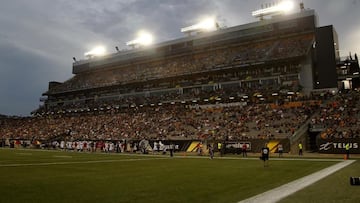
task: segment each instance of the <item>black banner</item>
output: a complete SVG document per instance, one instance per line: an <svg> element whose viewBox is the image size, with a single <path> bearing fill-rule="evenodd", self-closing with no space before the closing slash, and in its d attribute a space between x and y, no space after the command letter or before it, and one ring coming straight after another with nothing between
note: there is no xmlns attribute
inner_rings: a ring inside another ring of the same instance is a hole
<svg viewBox="0 0 360 203"><path fill-rule="evenodd" d="M343 138L323 139L319 138L317 141L317 145L318 147L319 153L338 154L345 154L346 152L345 147L347 143L349 143L350 149L350 153L355 154L360 154L360 138L347 138L349 139Z"/></svg>
<svg viewBox="0 0 360 203"><path fill-rule="evenodd" d="M244 145L248 146L246 148L247 150L245 151L251 151L251 142L245 141L228 141L226 142L225 143L225 153L239 154L242 153L242 149L243 145Z"/></svg>

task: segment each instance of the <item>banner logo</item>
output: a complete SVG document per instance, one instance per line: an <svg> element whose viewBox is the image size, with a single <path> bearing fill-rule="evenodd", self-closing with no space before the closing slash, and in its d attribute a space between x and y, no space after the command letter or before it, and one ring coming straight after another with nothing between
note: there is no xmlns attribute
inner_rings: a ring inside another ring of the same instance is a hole
<svg viewBox="0 0 360 203"><path fill-rule="evenodd" d="M324 144L321 144L319 150L321 151L322 150L326 151L330 149L333 143L332 142L328 142Z"/></svg>

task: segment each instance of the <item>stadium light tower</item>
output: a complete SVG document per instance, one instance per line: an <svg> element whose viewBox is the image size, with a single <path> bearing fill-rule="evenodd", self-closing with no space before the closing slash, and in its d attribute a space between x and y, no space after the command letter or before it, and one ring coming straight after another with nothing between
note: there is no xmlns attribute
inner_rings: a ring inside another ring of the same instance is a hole
<svg viewBox="0 0 360 203"><path fill-rule="evenodd" d="M252 16L255 17L260 17L261 19L265 16L278 14L285 13L289 12L294 9L294 2L289 0L284 0L286 1L283 1L278 4L268 7L257 10L252 12Z"/></svg>
<svg viewBox="0 0 360 203"><path fill-rule="evenodd" d="M208 18L194 25L189 26L187 27L181 28L181 32L184 33L189 34L189 35L193 32L209 31L213 31L218 29L219 25L218 24L214 18Z"/></svg>
<svg viewBox="0 0 360 203"><path fill-rule="evenodd" d="M85 56L89 58L91 58L95 56L104 56L106 54L106 50L104 46L98 46L94 48L91 51L84 53Z"/></svg>
<svg viewBox="0 0 360 203"><path fill-rule="evenodd" d="M139 31L137 35L137 38L126 43L126 45L131 47L134 48L136 46L148 46L152 44L153 42L153 36L149 33L145 31Z"/></svg>

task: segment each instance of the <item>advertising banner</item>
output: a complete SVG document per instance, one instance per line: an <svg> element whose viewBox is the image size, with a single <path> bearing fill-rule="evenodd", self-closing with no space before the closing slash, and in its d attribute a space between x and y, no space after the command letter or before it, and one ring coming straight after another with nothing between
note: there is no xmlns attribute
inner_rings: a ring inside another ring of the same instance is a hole
<svg viewBox="0 0 360 203"><path fill-rule="evenodd" d="M349 143L350 149L350 153L355 154L360 154L360 147L359 149L360 143L360 138L347 138L349 139L343 138L323 139L319 138L317 141L317 145L318 147L319 153L338 154L345 154L345 147L347 143Z"/></svg>
<svg viewBox="0 0 360 203"><path fill-rule="evenodd" d="M247 151L251 151L251 142L241 141L227 141L225 144L225 153L240 154L242 151L243 145L247 145L246 146Z"/></svg>

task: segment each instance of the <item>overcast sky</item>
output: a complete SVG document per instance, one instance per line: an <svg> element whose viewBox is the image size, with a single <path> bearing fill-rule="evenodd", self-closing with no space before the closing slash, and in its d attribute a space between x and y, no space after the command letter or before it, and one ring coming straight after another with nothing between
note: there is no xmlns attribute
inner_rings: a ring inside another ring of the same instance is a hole
<svg viewBox="0 0 360 203"><path fill-rule="evenodd" d="M206 16L215 16L221 24L229 27L250 22L257 21L251 15L251 11L259 9L262 4L275 2L275 0L157 0L21 0L0 0L0 114L25 116L38 107L41 94L47 90L49 81L58 81L62 82L72 77L72 57L83 58L83 53L98 45L104 45L109 52L115 52L114 47L125 48L125 43L133 38L139 29L149 30L155 37L155 42L161 42L181 37L180 28L191 25ZM313 9L317 12L319 19L319 26L333 25L338 32L341 55L348 55L348 53L360 53L360 0L303 0L305 7ZM299 0L295 0L299 4Z"/></svg>

